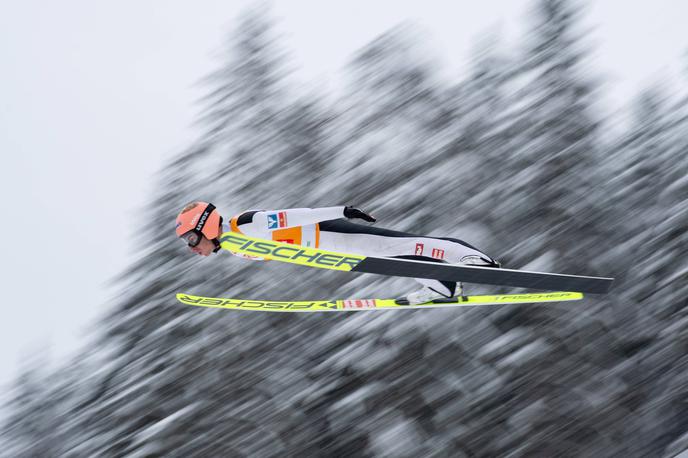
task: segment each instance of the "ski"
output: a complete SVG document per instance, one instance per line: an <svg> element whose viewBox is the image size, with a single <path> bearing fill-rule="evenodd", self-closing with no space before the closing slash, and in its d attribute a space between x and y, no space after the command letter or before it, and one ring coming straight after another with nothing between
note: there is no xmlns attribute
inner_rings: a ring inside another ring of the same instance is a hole
<svg viewBox="0 0 688 458"><path fill-rule="evenodd" d="M239 233L227 232L220 236L221 248L244 255L257 256L267 259L312 267L362 273L371 273L384 275L442 280L528 288L532 289L556 291L574 291L599 294L607 293L614 278L583 276L470 266L386 257L375 257L333 252L325 250L250 237Z"/></svg>
<svg viewBox="0 0 688 458"><path fill-rule="evenodd" d="M271 312L343 312L356 311L412 309L494 305L547 303L579 300L583 298L583 294L575 292L549 292L543 293L465 296L448 299L442 299L416 305L410 305L404 299L361 299L305 301L271 301L205 297L179 293L176 296L179 301L187 305L238 310L262 311Z"/></svg>

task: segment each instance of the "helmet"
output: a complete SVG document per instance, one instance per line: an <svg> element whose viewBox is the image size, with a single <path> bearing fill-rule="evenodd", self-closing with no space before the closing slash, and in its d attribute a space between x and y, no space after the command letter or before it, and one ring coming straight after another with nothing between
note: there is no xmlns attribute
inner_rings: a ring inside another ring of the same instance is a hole
<svg viewBox="0 0 688 458"><path fill-rule="evenodd" d="M222 219L214 204L198 201L189 204L185 206L176 219L176 233L178 237L182 237L192 247L201 242L201 234L210 240L218 239L220 233L220 226Z"/></svg>

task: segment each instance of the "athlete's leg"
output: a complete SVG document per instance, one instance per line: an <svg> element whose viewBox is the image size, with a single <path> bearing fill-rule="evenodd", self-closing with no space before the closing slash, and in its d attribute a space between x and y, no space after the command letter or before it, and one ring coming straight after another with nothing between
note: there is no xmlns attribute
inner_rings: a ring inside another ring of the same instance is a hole
<svg viewBox="0 0 688 458"><path fill-rule="evenodd" d="M472 265L499 267L499 263L474 247L458 239L429 237L385 229L355 224L344 220L334 220L320 223L320 247L334 251L372 256L396 257L434 262L462 263ZM429 279L418 278L414 279L438 296L451 297L462 294L462 286L456 282L441 281ZM425 297L432 293L426 292Z"/></svg>
<svg viewBox="0 0 688 458"><path fill-rule="evenodd" d="M423 256L453 263L465 263L479 265L498 265L496 261L475 247L459 239L444 237L431 237L381 228L356 224L343 219L320 222L320 247L334 250L336 246L340 251L375 256L397 256L410 255Z"/></svg>

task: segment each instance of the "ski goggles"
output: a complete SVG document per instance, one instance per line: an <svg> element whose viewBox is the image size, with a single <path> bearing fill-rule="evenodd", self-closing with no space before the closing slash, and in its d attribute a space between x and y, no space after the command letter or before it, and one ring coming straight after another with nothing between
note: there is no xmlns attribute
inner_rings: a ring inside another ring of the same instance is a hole
<svg viewBox="0 0 688 458"><path fill-rule="evenodd" d="M180 239L186 243L190 248L196 247L201 241L203 237L201 233L194 230L192 230L180 236Z"/></svg>

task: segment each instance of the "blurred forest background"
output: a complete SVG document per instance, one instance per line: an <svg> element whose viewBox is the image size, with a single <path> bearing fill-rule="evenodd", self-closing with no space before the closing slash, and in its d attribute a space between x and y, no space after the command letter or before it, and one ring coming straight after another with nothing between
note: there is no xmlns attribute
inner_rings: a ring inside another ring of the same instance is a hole
<svg viewBox="0 0 688 458"><path fill-rule="evenodd" d="M346 72L349 84L343 97L333 102L316 89L295 85L290 78L288 50L282 49L269 9L249 9L231 29L224 58L205 82L208 91L200 121L205 133L161 168L138 238L150 248L117 279L120 296L99 324L99 335L64 367L48 370L40 363L29 365L13 386L0 435L0 455L9 457L108 456L248 457L373 456L448 457L674 456L688 448L688 103L658 82L629 102L633 120L618 133L594 109L602 81L585 63L591 50L581 26L579 4L568 0L536 0L530 30L517 55L502 53L498 36L486 37L476 49L469 78L458 82L441 79L418 31L409 23L388 31L353 55ZM310 315L261 314L186 307L174 301L175 292L275 300L399 296L416 287L406 280L361 276L242 261L221 252L220 259L196 259L174 238L173 219L184 204L194 199L212 200L226 217L250 208L281 208L354 204L375 213L381 227L466 239L502 261L507 267L617 277L612 293L571 304Z"/></svg>

